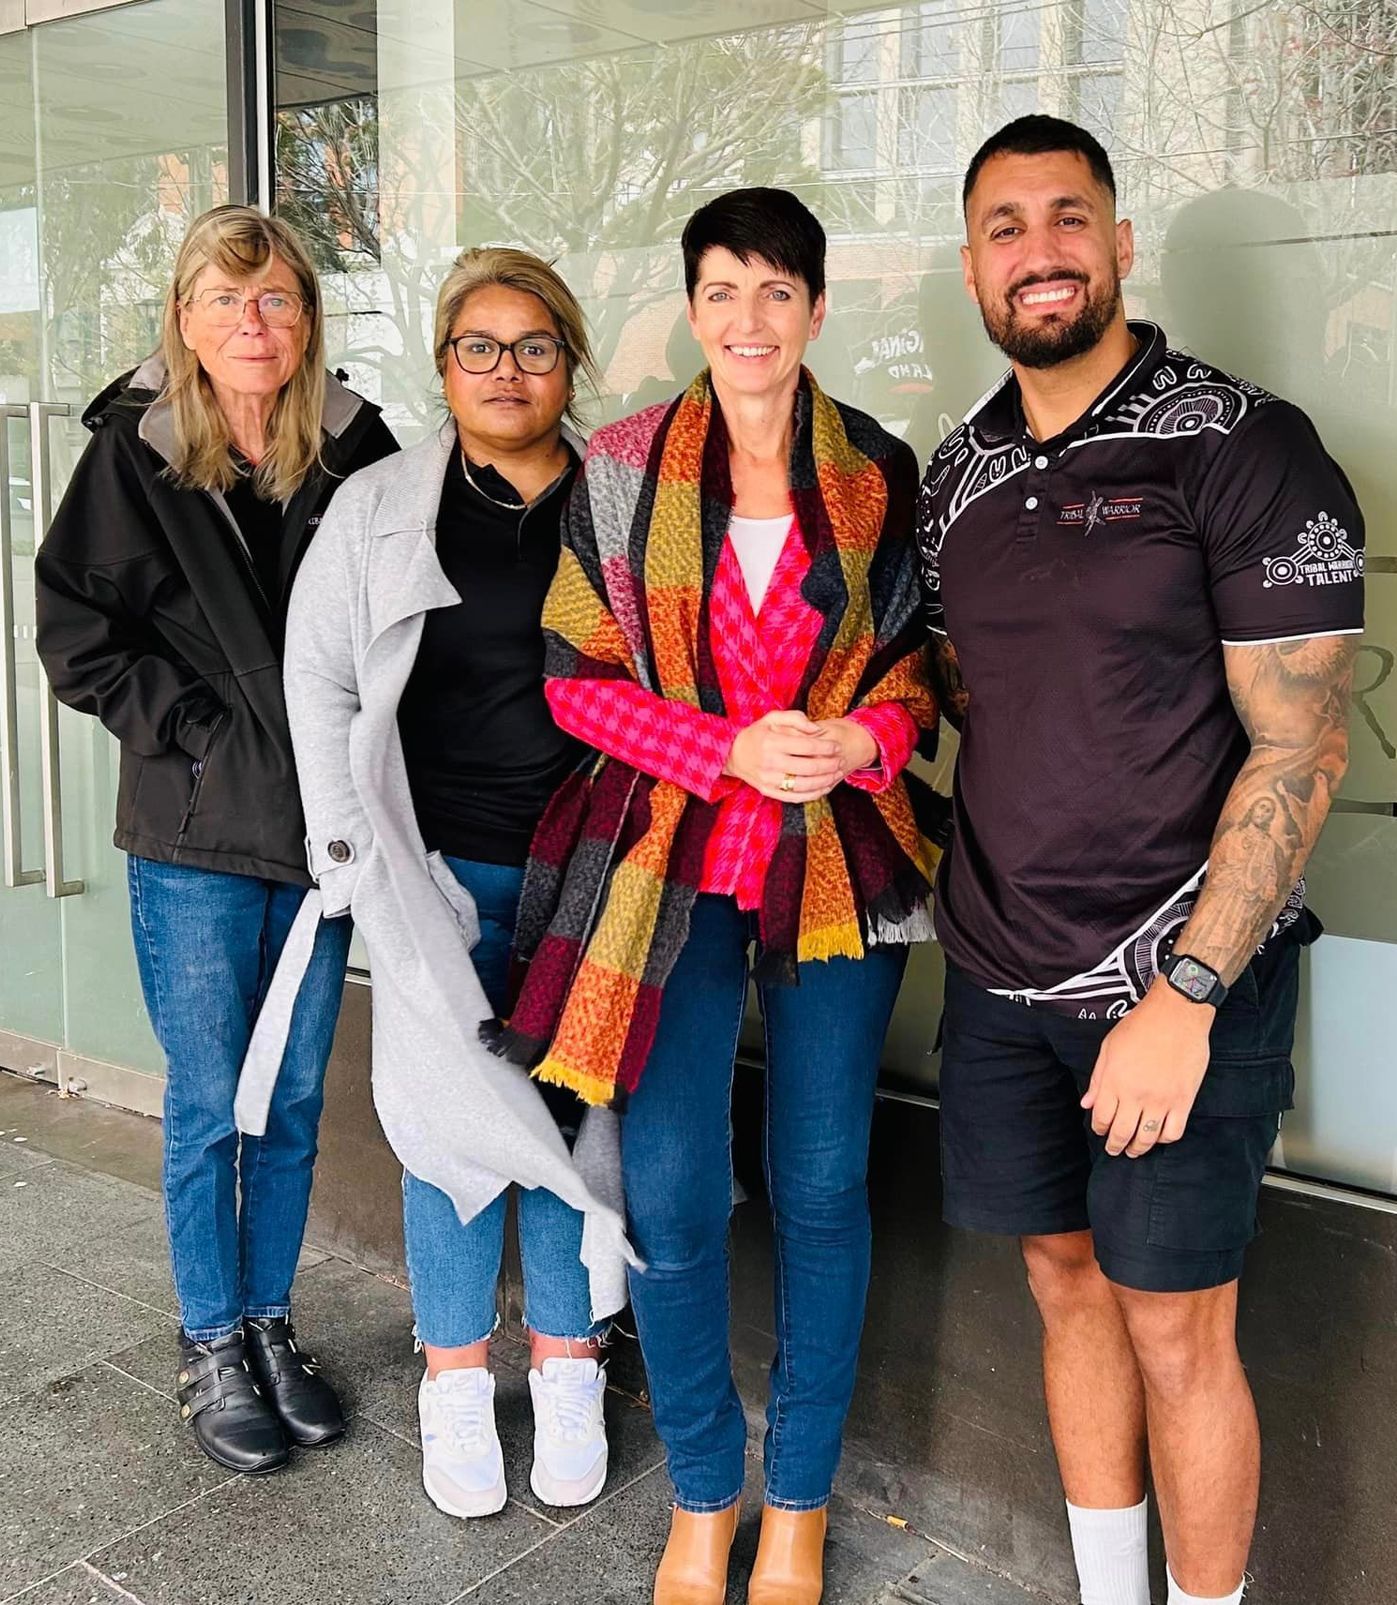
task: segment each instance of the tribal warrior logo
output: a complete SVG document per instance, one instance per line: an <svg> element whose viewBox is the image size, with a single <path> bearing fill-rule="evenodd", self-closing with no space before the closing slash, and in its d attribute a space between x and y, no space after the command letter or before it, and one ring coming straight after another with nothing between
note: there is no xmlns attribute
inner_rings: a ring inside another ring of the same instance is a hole
<svg viewBox="0 0 1397 1605"><path fill-rule="evenodd" d="M1099 524L1138 519L1142 511L1142 498L1138 496L1104 497L1098 493L1093 493L1088 502L1064 505L1059 514L1058 525L1069 527L1080 527L1084 536L1090 536Z"/></svg>
<svg viewBox="0 0 1397 1605"><path fill-rule="evenodd" d="M1346 530L1326 512L1320 511L1316 518L1309 519L1297 537L1298 549L1290 555L1262 560L1265 571L1264 588L1292 585L1322 586L1349 582L1362 577L1364 570L1364 553L1351 545Z"/></svg>

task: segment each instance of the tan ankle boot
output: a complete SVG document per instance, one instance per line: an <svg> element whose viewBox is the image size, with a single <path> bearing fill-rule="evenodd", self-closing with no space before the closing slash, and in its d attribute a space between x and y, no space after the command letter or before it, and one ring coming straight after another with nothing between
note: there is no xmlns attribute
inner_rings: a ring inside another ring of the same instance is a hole
<svg viewBox="0 0 1397 1605"><path fill-rule="evenodd" d="M819 1605L823 1592L823 1555L827 1524L826 1508L792 1512L766 1505L763 1509L760 1540L747 1591L747 1605Z"/></svg>
<svg viewBox="0 0 1397 1605"><path fill-rule="evenodd" d="M656 1575L653 1596L654 1605L722 1605L726 1594L729 1558L738 1523L740 1504L718 1512L701 1514L674 1509L669 1539Z"/></svg>

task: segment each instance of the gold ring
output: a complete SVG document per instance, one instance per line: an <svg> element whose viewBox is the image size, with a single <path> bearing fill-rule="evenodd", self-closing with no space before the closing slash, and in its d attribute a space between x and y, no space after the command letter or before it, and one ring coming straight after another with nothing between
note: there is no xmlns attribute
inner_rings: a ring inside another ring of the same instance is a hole
<svg viewBox="0 0 1397 1605"><path fill-rule="evenodd" d="M782 792L789 793L794 790L796 778L793 774L788 773L783 777L779 788Z"/></svg>

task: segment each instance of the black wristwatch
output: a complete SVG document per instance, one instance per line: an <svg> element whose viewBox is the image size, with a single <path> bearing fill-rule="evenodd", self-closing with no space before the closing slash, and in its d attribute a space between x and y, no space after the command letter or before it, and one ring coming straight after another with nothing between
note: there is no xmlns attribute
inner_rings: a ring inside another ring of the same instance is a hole
<svg viewBox="0 0 1397 1605"><path fill-rule="evenodd" d="M1162 972L1171 987L1193 1002L1220 1007L1228 995L1228 988L1217 973L1199 960L1186 955L1174 954L1166 963Z"/></svg>

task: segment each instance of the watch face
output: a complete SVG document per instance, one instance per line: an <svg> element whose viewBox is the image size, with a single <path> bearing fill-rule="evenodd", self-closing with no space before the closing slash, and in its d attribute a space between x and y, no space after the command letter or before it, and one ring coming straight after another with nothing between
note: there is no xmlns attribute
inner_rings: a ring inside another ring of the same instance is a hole
<svg viewBox="0 0 1397 1605"><path fill-rule="evenodd" d="M1205 1002L1213 991L1216 978L1211 971L1186 956L1178 960L1170 977L1172 985L1196 1001Z"/></svg>

